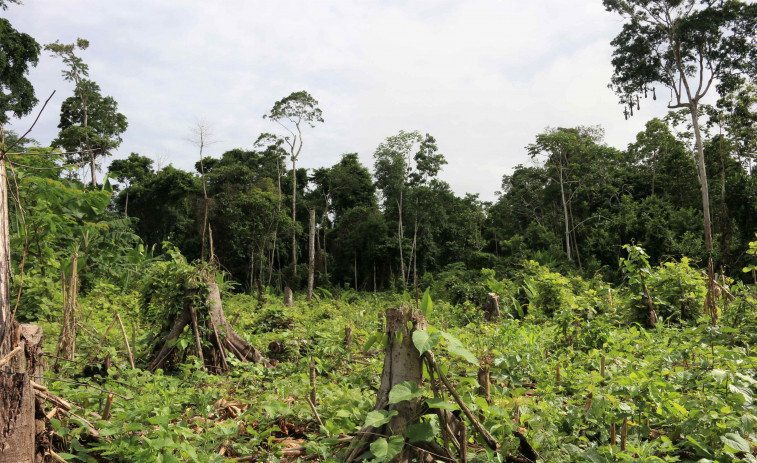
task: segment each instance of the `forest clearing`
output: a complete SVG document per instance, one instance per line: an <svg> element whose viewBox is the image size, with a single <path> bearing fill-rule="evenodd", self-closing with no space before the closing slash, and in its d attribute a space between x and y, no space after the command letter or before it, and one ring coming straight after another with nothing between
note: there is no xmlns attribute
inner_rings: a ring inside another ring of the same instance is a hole
<svg viewBox="0 0 757 463"><path fill-rule="evenodd" d="M309 163L332 109L306 90L293 91L255 114L263 129L234 149L219 150L214 125L200 118L188 129L182 160L189 169L134 152L119 155L129 124L173 127L157 117L127 118L106 86L101 59L89 59L90 40L39 42L0 17L0 463L99 462L538 462L757 462L757 34L757 4L733 0L603 0L602 7L615 19L608 79L623 120L635 118L660 98L667 114L649 118L625 149L611 146L601 125L547 126L520 149L527 160L502 170L500 190L490 197L454 190L441 173L461 158L476 165L472 150L442 153L443 142L425 130L396 130L376 144L368 166L358 152L344 152L318 168ZM72 92L59 101L55 91L38 99L29 73L38 64L54 66ZM61 103L56 135L42 142L32 138L52 115ZM0 11L27 8L17 0L0 0ZM333 132L324 138L339 147Z"/></svg>

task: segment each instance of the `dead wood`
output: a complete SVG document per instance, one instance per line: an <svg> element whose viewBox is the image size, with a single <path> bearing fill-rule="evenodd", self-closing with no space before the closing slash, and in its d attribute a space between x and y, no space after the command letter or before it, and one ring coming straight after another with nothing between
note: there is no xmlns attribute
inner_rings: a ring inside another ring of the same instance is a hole
<svg viewBox="0 0 757 463"><path fill-rule="evenodd" d="M204 310L200 312L197 307L191 306L194 298L189 296L185 297L184 307L164 341L160 350L154 357L148 368L151 372L164 365L176 349L176 342L186 326L191 323L193 327L195 346L204 365L208 370L218 373L228 371L229 367L226 361L227 352L231 354L240 360L244 361L267 364L259 350L249 344L230 326L225 317L219 288L212 272L204 272L200 277L207 290L205 298ZM200 313L205 313L204 320L204 330L199 330L199 322L193 317L198 317ZM203 348L200 338L201 334L207 341ZM196 284L189 286L194 286L193 290L197 291Z"/></svg>
<svg viewBox="0 0 757 463"><path fill-rule="evenodd" d="M120 326L128 356L131 368L133 369L137 368L135 366L134 357L131 349L126 331L120 316L117 312L115 316Z"/></svg>
<svg viewBox="0 0 757 463"><path fill-rule="evenodd" d="M284 300L283 302L286 307L294 307L293 299L293 295L292 291L290 287L286 286L284 289Z"/></svg>
<svg viewBox="0 0 757 463"><path fill-rule="evenodd" d="M65 272L62 272L62 280L64 304L63 313L63 318L61 324L61 330L58 342L56 355L68 360L74 360L75 356L76 338L76 300L78 292L78 254L74 253L71 258L71 271L70 278L66 281ZM57 359L53 366L54 371L59 371Z"/></svg>
<svg viewBox="0 0 757 463"><path fill-rule="evenodd" d="M309 243L309 263L308 278L307 301L311 300L313 296L315 267L315 210L311 209L309 212L310 216Z"/></svg>
<svg viewBox="0 0 757 463"><path fill-rule="evenodd" d="M370 443L378 438L394 435L403 435L410 425L418 423L423 408L420 398L412 399L389 405L389 394L393 387L400 383L407 381L420 384L422 380L423 360L412 342L412 335L415 330L426 330L427 321L421 312L406 307L386 310L386 331L389 341L385 350L385 357L380 386L377 395L376 404L372 410L398 411L388 423L378 428L366 426L358 434L353 445L347 450L346 463L353 461L369 447ZM405 445L401 453L392 462L407 463L419 458L419 450L433 454L434 458L445 461L455 461L449 452L434 443L421 443L414 445Z"/></svg>
<svg viewBox="0 0 757 463"><path fill-rule="evenodd" d="M485 319L490 321L498 319L502 316L499 306L500 297L495 293L488 293L486 302L479 310L483 310Z"/></svg>
<svg viewBox="0 0 757 463"><path fill-rule="evenodd" d="M35 384L30 377L43 374L43 361L41 355L43 336L40 327L32 325L18 325L14 323L14 335L16 347L5 357L0 374L0 462L5 463L30 462L41 461L42 456L50 447L49 441L46 437L46 427L50 425L38 400L35 399Z"/></svg>
<svg viewBox="0 0 757 463"><path fill-rule="evenodd" d="M230 326L226 320L223 310L219 288L214 279L208 278L206 282L209 291L206 297L206 304L208 307L211 322L218 331L223 345L225 347L240 360L257 363L265 363L261 352L246 341Z"/></svg>
<svg viewBox="0 0 757 463"><path fill-rule="evenodd" d="M190 310L191 306L189 301L187 300L181 313L180 313L171 330L165 339L163 345L158 354L154 356L152 361L148 367L151 372L153 372L162 366L173 352L176 350L175 342L191 319Z"/></svg>

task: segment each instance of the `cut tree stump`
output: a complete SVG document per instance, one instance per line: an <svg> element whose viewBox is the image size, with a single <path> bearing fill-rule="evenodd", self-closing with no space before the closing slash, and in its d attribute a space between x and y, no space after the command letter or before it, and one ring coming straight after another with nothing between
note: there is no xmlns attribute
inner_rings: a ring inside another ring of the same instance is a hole
<svg viewBox="0 0 757 463"><path fill-rule="evenodd" d="M411 308L387 308L386 315L386 333L389 339L385 352L385 357L380 386L377 392L377 399L373 411L382 410L398 412L388 423L378 428L367 426L360 431L347 452L345 461L348 463L360 457L369 447L372 442L383 437L387 438L393 435L403 435L409 426L418 423L423 411L420 398L407 400L394 404L389 404L389 394L393 387L400 383L407 381L420 385L422 380L423 360L412 341L412 335L415 330L426 330L427 322L422 313ZM429 455L434 453L436 460L449 461L457 461L443 448L434 442L419 442L412 445L405 445L401 453L391 461L398 463L408 463L412 461L435 461Z"/></svg>
<svg viewBox="0 0 757 463"><path fill-rule="evenodd" d="M208 291L205 297L205 307L199 308L191 305L194 298L186 297L183 309L166 338L162 347L153 358L148 369L154 371L161 367L174 352L176 348L175 341L181 334L186 326L191 324L193 308L198 318L202 313L205 324L203 332L199 334L195 328L195 337L205 337L207 342L200 357L204 359L204 365L209 371L218 373L228 371L229 368L225 360L227 351L242 361L267 364L260 351L246 341L230 326L225 317L219 288L212 273L203 271L201 278Z"/></svg>
<svg viewBox="0 0 757 463"><path fill-rule="evenodd" d="M485 319L490 321L498 319L502 316L499 306L500 297L494 293L488 293L486 303L479 309L484 311L484 315Z"/></svg>
<svg viewBox="0 0 757 463"><path fill-rule="evenodd" d="M13 354L1 367L0 376L0 463L29 463L42 462L44 454L51 448L47 434L47 422L41 404L36 398L31 381L41 382L44 369L41 355L43 336L41 328L34 325L16 325L14 321L17 344Z"/></svg>
<svg viewBox="0 0 757 463"><path fill-rule="evenodd" d="M290 287L286 286L284 289L284 298L283 302L286 307L294 307L293 299L293 295L292 291Z"/></svg>

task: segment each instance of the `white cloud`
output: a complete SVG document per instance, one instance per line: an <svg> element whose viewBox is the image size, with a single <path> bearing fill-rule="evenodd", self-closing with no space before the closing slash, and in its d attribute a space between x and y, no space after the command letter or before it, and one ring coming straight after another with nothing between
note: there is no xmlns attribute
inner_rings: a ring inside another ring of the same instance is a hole
<svg viewBox="0 0 757 463"><path fill-rule="evenodd" d="M642 109L642 115L625 122L615 96L605 87L611 75L609 40L620 30L620 20L605 11L598 0L516 2L483 0L459 1L330 1L308 2L288 0L207 2L174 0L115 2L38 0L6 11L11 24L44 42L70 42L79 36L89 39L92 47L83 56L104 93L115 97L130 125L118 154L161 155L178 167L191 169L198 154L185 139L194 120L201 116L211 123L220 142L211 148L214 155L235 147L250 147L259 133L276 129L261 117L276 100L303 88L320 101L326 123L306 132L301 165L308 167L332 165L344 152L359 152L363 162L372 165L371 154L380 141L402 129L433 133L449 163L442 175L460 195L470 191L492 200L503 175L527 159L523 147L547 126L604 125L609 143L622 149L649 118L665 113L661 101ZM33 135L44 144L55 136L60 102L71 93L71 86L60 79L60 62L45 56L31 75L40 99L59 89ZM22 128L28 118L14 126Z"/></svg>

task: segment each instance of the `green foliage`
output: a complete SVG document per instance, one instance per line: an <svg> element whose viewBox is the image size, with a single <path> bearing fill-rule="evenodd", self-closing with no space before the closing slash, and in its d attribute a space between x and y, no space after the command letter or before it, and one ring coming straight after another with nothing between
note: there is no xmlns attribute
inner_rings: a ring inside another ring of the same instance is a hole
<svg viewBox="0 0 757 463"><path fill-rule="evenodd" d="M26 77L30 67L36 66L41 48L34 38L13 28L8 20L0 17L0 125L9 122L9 113L17 118L29 113L37 101L32 85ZM3 1L1 5L3 10L8 6ZM6 151L6 147L2 147L2 151Z"/></svg>
<svg viewBox="0 0 757 463"><path fill-rule="evenodd" d="M163 245L166 259L154 263L142 277L139 286L142 297L142 310L141 319L150 326L161 327L164 332L170 329L179 313L183 310L184 304L187 297L196 297L190 291L192 283L197 284L196 279L198 268L187 262L185 258L173 244L167 242Z"/></svg>
<svg viewBox="0 0 757 463"><path fill-rule="evenodd" d="M631 319L640 323L644 323L649 312L649 297L651 297L653 305L657 314L660 319L678 322L696 320L702 313L703 305L707 291L705 275L700 271L691 267L689 258L684 257L678 262L667 262L654 269L650 267L648 256L642 247L638 245L627 245L623 247L628 252L628 257L620 259L620 265L628 280L630 295L630 308L632 315Z"/></svg>

